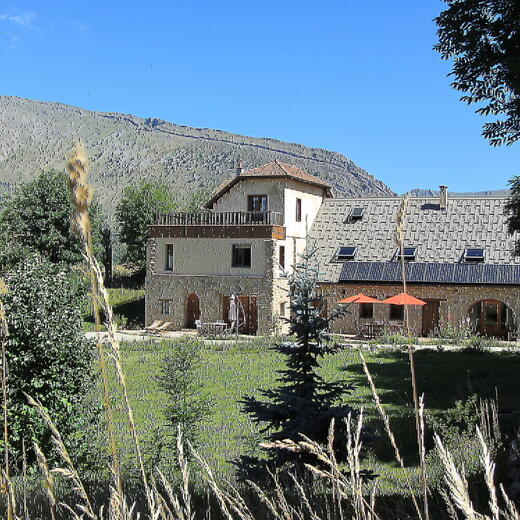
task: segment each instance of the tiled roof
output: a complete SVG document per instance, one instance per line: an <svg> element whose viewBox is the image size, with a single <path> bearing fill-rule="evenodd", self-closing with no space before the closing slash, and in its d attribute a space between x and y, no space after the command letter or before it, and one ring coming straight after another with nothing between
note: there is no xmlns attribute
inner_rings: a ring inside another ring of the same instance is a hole
<svg viewBox="0 0 520 520"><path fill-rule="evenodd" d="M328 183L316 177L311 175L294 165L282 162L277 159L256 168L242 172L239 177L282 177L291 178L327 188L331 187Z"/></svg>
<svg viewBox="0 0 520 520"><path fill-rule="evenodd" d="M438 197L409 198L406 214L404 246L416 247L416 262L450 264L461 263L464 250L471 247L481 247L485 249L485 264L520 264L520 258L513 257L514 243L517 237L508 235L505 211L506 197L461 197L449 196L447 209L439 209ZM397 249L395 238L395 221L402 199L398 197L380 198L325 199L309 234L309 248L316 248L316 259L322 272L321 280L335 282L339 280L343 263L334 261L338 248L342 246L357 246L355 262L394 262ZM349 219L352 209L358 207L364 208L362 219Z"/></svg>
<svg viewBox="0 0 520 520"><path fill-rule="evenodd" d="M325 181L307 173L296 166L276 160L275 160L258 167L244 171L232 179L225 180L217 187L212 196L205 206L211 208L214 202L230 189L236 183L248 178L285 178L292 179L321 187L325 189L330 193L331 186Z"/></svg>
<svg viewBox="0 0 520 520"><path fill-rule="evenodd" d="M427 284L431 283L452 284L473 284L484 285L488 284L499 285L520 285L520 265L469 264L465 263L452 264L446 263L421 263L411 262L405 264L406 278L409 283L420 283ZM403 280L400 262L345 262L339 278L339 282L366 282L399 283Z"/></svg>

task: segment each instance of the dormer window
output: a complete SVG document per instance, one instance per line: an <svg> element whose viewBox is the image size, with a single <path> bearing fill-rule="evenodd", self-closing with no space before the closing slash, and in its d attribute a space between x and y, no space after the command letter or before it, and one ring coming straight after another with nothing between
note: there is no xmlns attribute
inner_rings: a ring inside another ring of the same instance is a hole
<svg viewBox="0 0 520 520"><path fill-rule="evenodd" d="M351 260L354 258L357 251L357 247L351 246L343 246L338 249L338 251L336 257L337 260Z"/></svg>
<svg viewBox="0 0 520 520"><path fill-rule="evenodd" d="M485 249L481 248L466 248L464 254L464 261L469 262L483 262L485 257Z"/></svg>
<svg viewBox="0 0 520 520"><path fill-rule="evenodd" d="M416 252L417 248L415 247L403 247L403 259L406 261L414 261L416 258ZM401 251L399 247L396 252L395 256L397 260L401 260Z"/></svg>
<svg viewBox="0 0 520 520"><path fill-rule="evenodd" d="M363 216L365 208L361 207L356 207L354 208L353 208L350 214L350 220L352 221L361 220Z"/></svg>

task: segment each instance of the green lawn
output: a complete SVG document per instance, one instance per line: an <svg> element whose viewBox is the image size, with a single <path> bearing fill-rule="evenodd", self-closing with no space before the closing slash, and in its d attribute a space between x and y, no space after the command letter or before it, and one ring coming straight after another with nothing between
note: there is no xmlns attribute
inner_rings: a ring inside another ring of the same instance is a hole
<svg viewBox="0 0 520 520"><path fill-rule="evenodd" d="M206 346L203 353L204 365L202 375L205 385L204 390L213 400L213 414L204 425L201 451L219 473L230 469L229 462L242 454L251 454L256 448L259 439L257 429L241 411L240 398L247 394L255 394L259 388L271 388L275 383L277 370L283 366L281 355L264 347L256 340L248 343ZM497 392L501 410L520 410L520 355L513 353L436 352L421 351L416 353L417 376L419 392L425 394L426 409L438 413L472 393L492 397ZM162 408L166 402L157 385L156 378L160 371L162 359L170 352L169 342L123 344L124 365L131 399L140 435L145 444L151 439L155 428L163 424ZM415 443L414 420L411 403L412 399L407 354L394 351L365 354L369 367L382 400L392 419L392 424L403 452L410 463L414 463ZM354 406L365 408L368 421L380 430L357 350L346 349L323 361L323 374L328 380L344 378L356 386L348 399ZM117 414L121 443L124 449L130 449L128 426L121 409ZM373 448L380 459L391 461L390 448L383 434Z"/></svg>

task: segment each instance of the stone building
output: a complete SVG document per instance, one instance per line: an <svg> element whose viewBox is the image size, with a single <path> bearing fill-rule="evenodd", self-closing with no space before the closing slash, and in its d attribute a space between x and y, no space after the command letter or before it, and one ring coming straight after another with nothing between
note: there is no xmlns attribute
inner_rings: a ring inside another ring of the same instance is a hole
<svg viewBox="0 0 520 520"><path fill-rule="evenodd" d="M172 322L176 329L194 327L196 319L205 322L228 321L231 294L239 297L244 313L244 326L240 331L252 334L268 333L280 326L280 317L289 315L289 299L286 280L281 275L282 269L290 270L305 247L316 251L315 258L321 273L319 289L325 297L329 309L340 299L360 292L380 300L402 292L402 274L400 256L395 240L396 219L402 202L401 197L371 198L333 198L328 184L292 165L275 161L248 171L237 170L235 177L221 184L207 203L207 211L199 214L158 215L149 240L146 286L146 323L159 319ZM416 335L427 335L449 323L457 327L466 323L480 334L507 337L517 330L520 313L520 260L513 255L516 237L507 234L506 198L490 196L448 196L447 188L441 187L440 197L411 197L406 207L404 247L405 267L409 293L427 302L424 307L410 307L409 314L412 330ZM377 304L354 304L345 318L334 323L335 332L355 333L361 326L372 323L403 324L403 307Z"/></svg>
<svg viewBox="0 0 520 520"><path fill-rule="evenodd" d="M417 335L430 335L437 327L469 325L474 331L483 335L506 337L517 330L520 313L520 259L513 256L516 237L507 233L506 197L484 196L448 196L447 187L441 187L440 197L410 197L405 214L404 254L408 293L427 302L423 307L409 306L409 317L413 333ZM316 257L321 269L321 290L326 297L329 307L342 298L360 293L382 300L402 292L402 274L400 253L395 240L396 218L402 202L401 197L387 198L356 198L324 200L309 236L309 247L316 248ZM353 333L366 323L401 324L403 319L403 307L377 304L354 304L350 308L351 313L334 324L336 332Z"/></svg>
<svg viewBox="0 0 520 520"><path fill-rule="evenodd" d="M281 275L284 270L291 270L299 253L305 249L307 232L312 225L323 200L331 196L330 186L323 181L306 173L297 167L276 160L247 172L237 168L235 178L226 181L219 186L206 206L207 211L197 214L176 213L157 216L155 225L151 226L147 257L146 298L146 324L159 319L173 323L175 329L193 328L197 320L206 323L229 322L229 307L231 295L236 295L240 301L244 324L240 331L251 334L269 333L281 325L280 316L286 316L289 310L287 282Z"/></svg>

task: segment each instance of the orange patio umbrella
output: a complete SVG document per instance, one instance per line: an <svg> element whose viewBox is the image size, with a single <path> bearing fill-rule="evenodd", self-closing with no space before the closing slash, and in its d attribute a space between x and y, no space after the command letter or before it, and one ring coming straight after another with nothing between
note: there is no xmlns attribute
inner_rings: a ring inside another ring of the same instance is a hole
<svg viewBox="0 0 520 520"><path fill-rule="evenodd" d="M382 301L381 303L387 304L400 305L426 305L426 302L425 302L406 293L400 293L400 294L393 296Z"/></svg>
<svg viewBox="0 0 520 520"><path fill-rule="evenodd" d="M348 297L343 299L336 302L334 302L338 304L357 303L382 303L381 301L371 297L365 295L361 293L358 294L350 297Z"/></svg>

